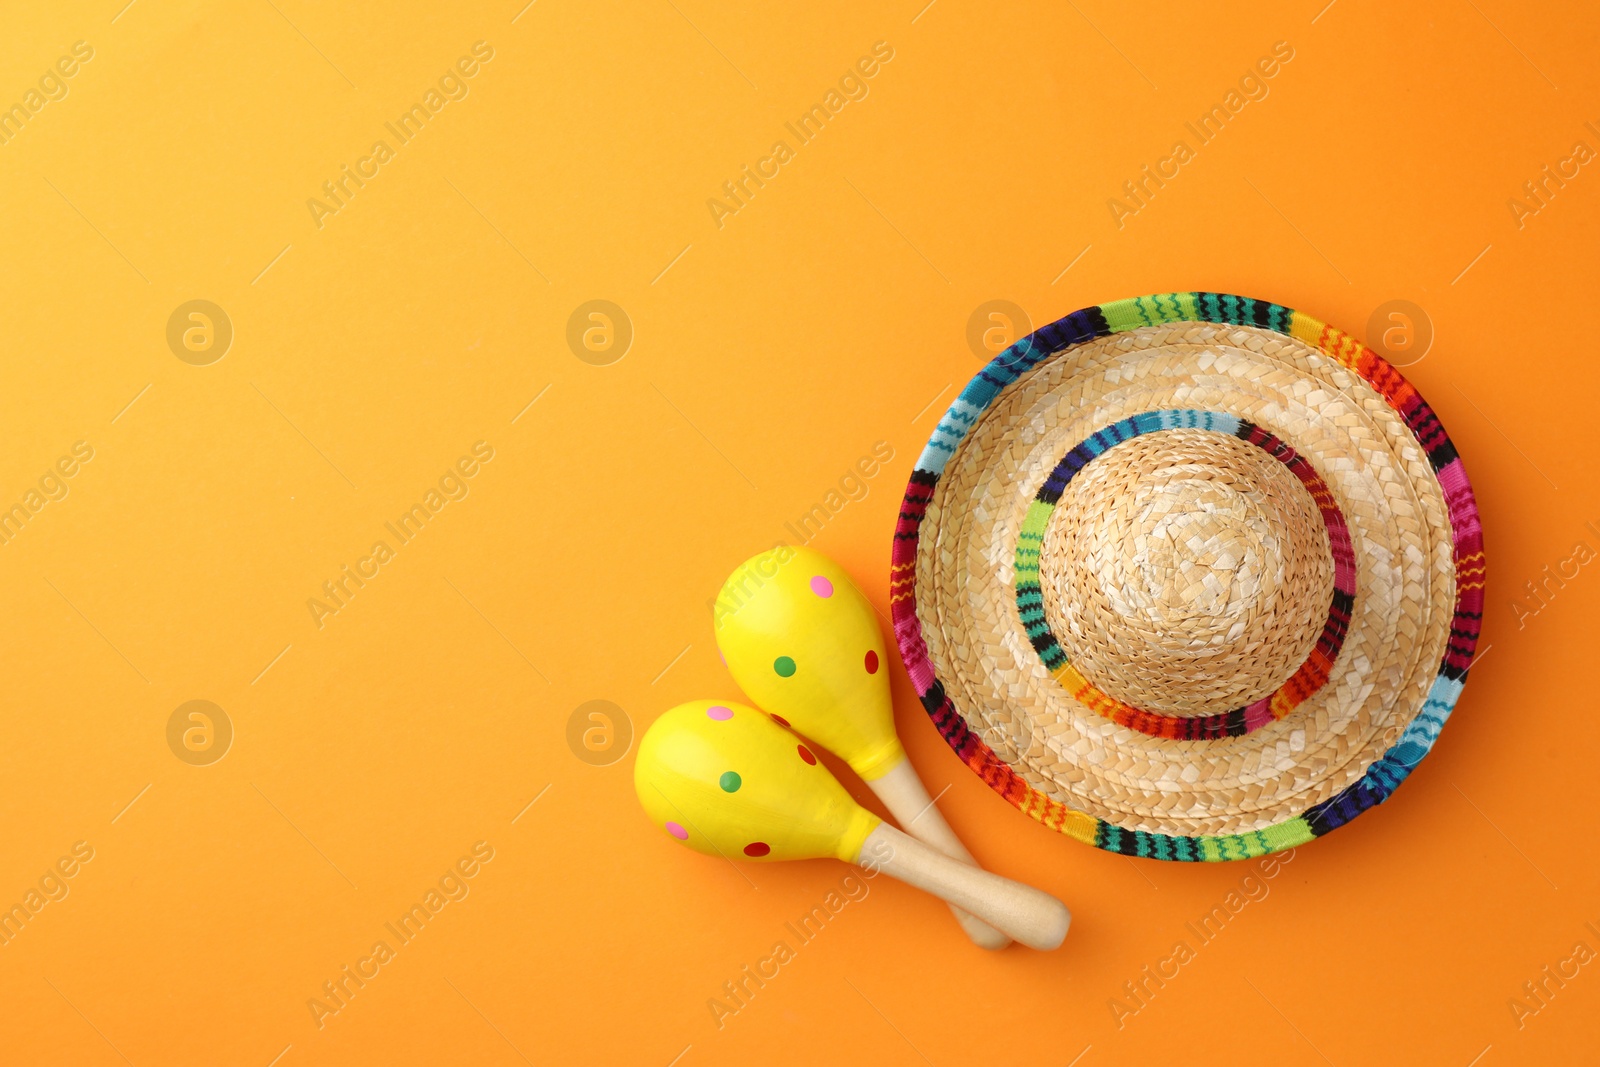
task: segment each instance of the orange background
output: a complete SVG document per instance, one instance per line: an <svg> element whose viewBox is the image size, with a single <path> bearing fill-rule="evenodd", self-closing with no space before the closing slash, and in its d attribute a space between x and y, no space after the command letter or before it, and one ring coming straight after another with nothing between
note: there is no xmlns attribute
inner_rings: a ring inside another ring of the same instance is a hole
<svg viewBox="0 0 1600 1067"><path fill-rule="evenodd" d="M1476 0L1165 6L821 3L797 11L694 0L329 5L297 0L99 0L8 6L0 39L0 104L22 98L79 39L95 53L0 151L4 338L0 507L19 501L77 440L95 454L0 552L6 741L0 748L0 907L20 901L79 840L95 854L0 952L7 1062L91 1064L974 1062L997 1055L1040 1065L1196 1062L1535 1064L1592 1059L1600 1025L1600 966L1591 963L1520 1021L1508 1003L1582 942L1600 952L1600 869L1592 844L1594 566L1520 612L1523 584L1600 539L1591 421L1600 174L1591 162L1521 225L1506 202L1600 127L1594 6ZM1091 303L1179 288L1271 298L1358 334L1385 300L1415 301L1437 332L1427 358L1407 368L1459 443L1484 513L1491 574L1484 656L1438 748L1391 803L1307 848L1137 1013L1118 1020L1108 1004L1254 868L1141 863L1086 848L1028 821L962 768L925 719L896 664L897 722L916 766L981 861L1067 900L1077 920L1061 951L987 955L967 944L941 903L880 878L720 1029L706 1004L848 872L836 862L731 867L666 841L638 811L628 759L593 767L567 746L567 719L586 700L615 701L638 731L677 701L737 694L714 653L707 603L735 563L770 544L882 439L895 457L815 538L884 607L891 524L914 457L953 393L982 363L965 341L969 315L986 300L1014 300L1039 324ZM306 605L479 440L495 451L454 501L320 629ZM456 99L319 228L306 205L479 40L494 50ZM1281 40L1295 58L1120 229L1107 204ZM867 87L720 229L706 205L881 41L894 49ZM452 902L320 1028L308 1004L480 840L494 851ZM592 366L567 347L568 316L597 297L624 307L635 336L621 361ZM167 347L168 316L197 297L222 306L235 334L221 361L193 367ZM221 706L236 734L221 761L194 767L167 746L173 709L196 698Z"/></svg>

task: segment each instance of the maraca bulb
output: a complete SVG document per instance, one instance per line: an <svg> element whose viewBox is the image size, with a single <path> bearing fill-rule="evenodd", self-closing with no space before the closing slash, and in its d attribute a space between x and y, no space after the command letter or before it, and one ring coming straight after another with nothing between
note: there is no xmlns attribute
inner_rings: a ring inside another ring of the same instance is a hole
<svg viewBox="0 0 1600 1067"><path fill-rule="evenodd" d="M649 818L666 833L699 852L736 859L790 860L833 856L854 863L866 838L882 821L858 805L802 741L759 710L731 702L697 701L676 706L654 721L640 741L634 776L636 792Z"/></svg>
<svg viewBox="0 0 1600 1067"><path fill-rule="evenodd" d="M751 558L733 572L719 596L714 624L717 644L737 684L755 702L846 761L865 780L875 779L905 757L895 733L884 639L871 604L841 567L813 549L782 546Z"/></svg>

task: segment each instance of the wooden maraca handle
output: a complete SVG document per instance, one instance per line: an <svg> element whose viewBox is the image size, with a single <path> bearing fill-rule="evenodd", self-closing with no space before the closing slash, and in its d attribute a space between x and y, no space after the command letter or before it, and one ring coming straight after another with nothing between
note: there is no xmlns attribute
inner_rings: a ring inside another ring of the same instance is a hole
<svg viewBox="0 0 1600 1067"><path fill-rule="evenodd" d="M976 916L1025 945L1042 951L1055 950L1063 941L1071 921L1070 911L1059 900L1041 891L955 860L883 822L868 835L855 861L860 866L875 869L928 892Z"/></svg>
<svg viewBox="0 0 1600 1067"><path fill-rule="evenodd" d="M974 867L980 866L942 816L907 758L902 757L888 772L867 782L904 831L955 860ZM1011 943L1011 937L953 904L951 909L963 929L974 943L983 948L993 950L1003 949Z"/></svg>

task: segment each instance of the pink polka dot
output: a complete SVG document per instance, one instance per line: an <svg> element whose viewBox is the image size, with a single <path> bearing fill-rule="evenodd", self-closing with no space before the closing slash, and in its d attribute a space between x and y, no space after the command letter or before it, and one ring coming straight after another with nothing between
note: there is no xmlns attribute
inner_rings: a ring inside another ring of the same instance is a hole
<svg viewBox="0 0 1600 1067"><path fill-rule="evenodd" d="M672 821L665 822L665 829L674 837L680 840L687 840L688 832L684 827L677 823Z"/></svg>
<svg viewBox="0 0 1600 1067"><path fill-rule="evenodd" d="M732 718L733 713L731 709L725 706L717 705L713 705L707 709L706 715L710 718L717 721L726 721Z"/></svg>
<svg viewBox="0 0 1600 1067"><path fill-rule="evenodd" d="M810 587L814 594L823 598L831 597L834 591L834 587L830 580L823 576L817 575L810 578Z"/></svg>
<svg viewBox="0 0 1600 1067"><path fill-rule="evenodd" d="M870 674L876 674L879 668L879 657L875 650L869 650L865 656L864 663L866 671Z"/></svg>

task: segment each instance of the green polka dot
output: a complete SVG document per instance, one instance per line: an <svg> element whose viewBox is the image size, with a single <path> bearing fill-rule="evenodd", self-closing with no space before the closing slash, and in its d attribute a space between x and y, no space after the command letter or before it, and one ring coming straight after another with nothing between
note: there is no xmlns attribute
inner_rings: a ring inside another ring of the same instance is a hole
<svg viewBox="0 0 1600 1067"><path fill-rule="evenodd" d="M738 773L731 771L727 771L722 774L719 780L719 785L725 792L732 793L738 791L742 784L742 779Z"/></svg>
<svg viewBox="0 0 1600 1067"><path fill-rule="evenodd" d="M793 659L787 656L779 656L774 663L774 669L779 676L787 678L795 674L796 669L796 665Z"/></svg>

